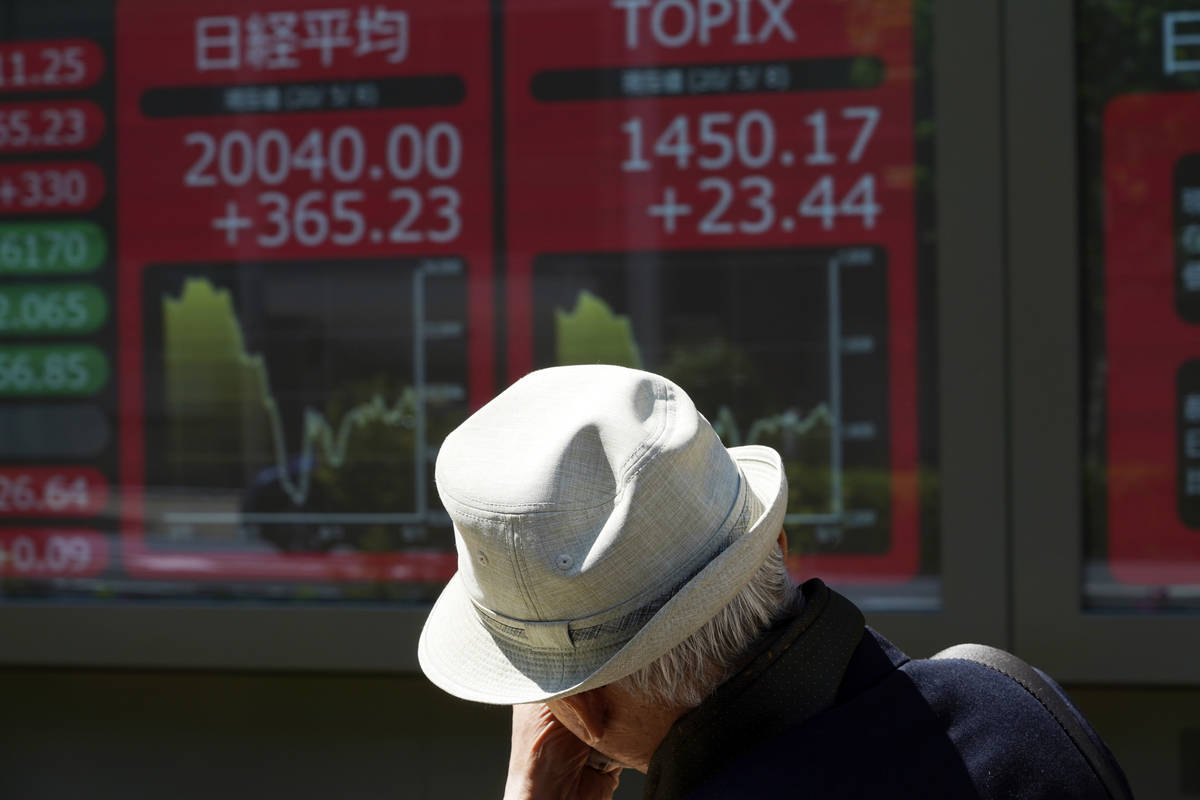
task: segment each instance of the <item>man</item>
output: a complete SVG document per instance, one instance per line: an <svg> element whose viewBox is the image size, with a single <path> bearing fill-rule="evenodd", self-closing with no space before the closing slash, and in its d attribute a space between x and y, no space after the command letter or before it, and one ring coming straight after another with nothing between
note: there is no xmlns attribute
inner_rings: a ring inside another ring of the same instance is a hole
<svg viewBox="0 0 1200 800"><path fill-rule="evenodd" d="M514 706L512 751L505 797L610 798L624 766L647 773L646 797L773 797L782 792L806 797L1107 798L1085 755L1035 697L1003 674L964 660L912 661L868 627L857 607L816 580L794 589L784 568L786 480L778 453L761 445L726 449L682 389L660 376L598 364L531 372L448 435L437 457L437 488L454 525L460 567L429 614L418 648L422 669L438 686L463 699Z"/></svg>

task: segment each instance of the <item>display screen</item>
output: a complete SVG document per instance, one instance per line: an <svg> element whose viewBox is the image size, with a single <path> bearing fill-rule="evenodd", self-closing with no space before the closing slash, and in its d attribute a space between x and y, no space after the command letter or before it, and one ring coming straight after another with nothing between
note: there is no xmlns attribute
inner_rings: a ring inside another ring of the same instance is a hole
<svg viewBox="0 0 1200 800"><path fill-rule="evenodd" d="M430 600L457 567L452 531L432 479L441 438L506 385L532 369L561 364L614 363L657 371L682 384L728 445L760 443L781 451L791 486L787 521L793 573L905 597L909 606L936 608L938 564L928 3L891 0L620 0L330 4L327 0L65 2L53 7L19 0L0 19L0 589L8 598L56 596L308 600Z"/></svg>
<svg viewBox="0 0 1200 800"><path fill-rule="evenodd" d="M1200 5L1186 2L1145 2L1132 17L1123 10L1126 4L1088 0L1080 4L1079 40L1082 155L1084 159L1084 263L1087 370L1085 453L1088 503L1084 599L1092 607L1200 608L1200 417Z"/></svg>

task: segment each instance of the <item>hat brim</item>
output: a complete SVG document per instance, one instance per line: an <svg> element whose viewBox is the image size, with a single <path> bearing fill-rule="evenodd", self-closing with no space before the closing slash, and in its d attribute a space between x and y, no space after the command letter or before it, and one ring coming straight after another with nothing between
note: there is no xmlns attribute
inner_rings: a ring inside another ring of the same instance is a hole
<svg viewBox="0 0 1200 800"><path fill-rule="evenodd" d="M534 655L517 649L492 634L482 621L456 572L438 598L422 630L418 647L419 664L427 677L448 693L470 701L506 705L545 701L605 685L638 670L687 638L714 616L749 582L775 543L783 522L787 501L787 482L779 455L772 448L757 446L728 448L749 490L758 500L763 513L741 535L712 560L655 613L631 639L608 650L598 649L552 656L541 651Z"/></svg>

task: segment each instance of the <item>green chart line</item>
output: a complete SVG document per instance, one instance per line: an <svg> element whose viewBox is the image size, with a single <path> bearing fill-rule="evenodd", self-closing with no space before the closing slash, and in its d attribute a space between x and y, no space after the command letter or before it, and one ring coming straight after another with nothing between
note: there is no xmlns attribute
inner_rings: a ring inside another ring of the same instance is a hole
<svg viewBox="0 0 1200 800"><path fill-rule="evenodd" d="M736 418L729 406L720 406L713 424L714 430L728 446L736 446L757 444L763 436L786 433L802 436L812 432L820 425L832 428L834 424L834 418L827 404L822 403L813 408L807 415L802 416L794 410L789 410L773 415L754 420L750 425L743 439Z"/></svg>
<svg viewBox="0 0 1200 800"><path fill-rule="evenodd" d="M454 321L432 321L425 318L425 285L430 278L461 276L465 267L459 259L423 259L411 273L413 356L411 383L392 403L381 393L349 409L336 424L316 408L304 408L298 470L289 469L288 448L282 414L270 388L268 367L263 356L248 351L231 292L200 276L187 279L177 297L163 296L167 415L178 422L192 418L244 420L263 414L270 445L264 445L263 461L274 461L280 486L294 505L301 506L308 500L314 470L308 468L319 454L332 469L343 467L349 458L354 432L375 424L413 431L413 510L409 512L334 514L314 517L367 518L396 524L440 521L441 513L429 508L427 467L433 450L425 443L427 405L464 401L465 388L458 384L427 383L425 372L425 348L430 341L463 337L464 324ZM215 512L177 512L170 515L178 522L235 522L257 517L283 518L289 515Z"/></svg>
<svg viewBox="0 0 1200 800"><path fill-rule="evenodd" d="M300 469L297 476L289 466L288 448L281 411L270 387L268 367L262 356L248 352L230 291L216 288L205 278L188 278L178 299L163 297L166 348L168 407L178 406L180 390L188 386L188 381L178 373L196 364L213 365L219 369L204 370L206 379L216 382L216 390L240 394L243 377L249 377L252 393L266 417L272 445L272 454L283 490L295 505L304 505L310 492L312 470ZM411 429L417 426L417 392L407 387L391 405L381 394L349 410L335 426L319 411L311 407L304 409L300 464L311 464L319 453L330 466L338 469L346 463L350 440L355 430L375 423Z"/></svg>
<svg viewBox="0 0 1200 800"><path fill-rule="evenodd" d="M852 248L839 251L826 263L828 316L828 399L803 415L792 409L752 421L743 436L731 407L720 406L713 422L714 429L728 446L757 443L761 437L781 433L805 436L823 424L829 431L830 509L828 513L788 515L789 524L840 523L845 512L843 495L842 366L841 272L843 268L872 262L871 251L865 248ZM555 340L557 364L607 363L642 369L643 359L630 316L616 313L605 300L585 289L578 291L573 309L555 308Z"/></svg>

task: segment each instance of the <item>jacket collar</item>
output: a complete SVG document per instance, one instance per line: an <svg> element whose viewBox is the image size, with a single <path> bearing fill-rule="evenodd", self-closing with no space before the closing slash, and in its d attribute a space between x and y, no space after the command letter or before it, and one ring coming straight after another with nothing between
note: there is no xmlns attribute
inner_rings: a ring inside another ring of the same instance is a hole
<svg viewBox="0 0 1200 800"><path fill-rule="evenodd" d="M743 753L833 705L849 661L864 633L863 613L846 598L828 588L819 579L812 579L799 588L793 610L754 644L743 667L722 684L706 701L677 720L652 757L643 795L649 800L682 798Z"/></svg>

